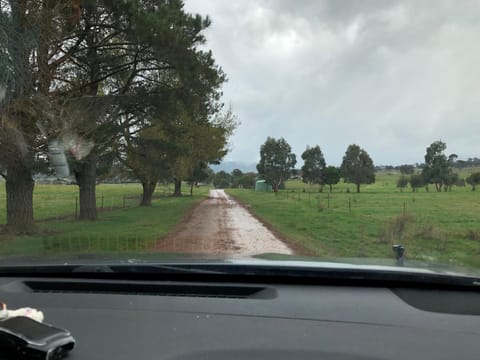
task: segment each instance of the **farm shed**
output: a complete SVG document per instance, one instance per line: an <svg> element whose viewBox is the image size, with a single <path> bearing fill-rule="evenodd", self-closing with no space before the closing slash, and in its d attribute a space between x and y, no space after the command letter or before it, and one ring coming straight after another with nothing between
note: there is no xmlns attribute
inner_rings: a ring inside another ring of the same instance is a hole
<svg viewBox="0 0 480 360"><path fill-rule="evenodd" d="M265 181L267 180L257 180L255 184L255 191L258 192L271 192L272 190L272 185L269 184Z"/></svg>

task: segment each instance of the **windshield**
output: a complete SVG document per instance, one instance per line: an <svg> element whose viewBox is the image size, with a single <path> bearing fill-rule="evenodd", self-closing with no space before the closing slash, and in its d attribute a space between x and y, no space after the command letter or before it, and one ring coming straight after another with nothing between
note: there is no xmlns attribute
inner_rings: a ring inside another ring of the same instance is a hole
<svg viewBox="0 0 480 360"><path fill-rule="evenodd" d="M67 263L72 259L121 261L145 258L156 262L258 259L274 262L297 261L314 266L330 263L436 269L476 272L480 267L480 158L478 143L480 104L475 100L480 80L478 34L479 2L380 1L132 0L81 0L59 1L35 0L0 0L0 263L22 264L33 259L46 263Z"/></svg>

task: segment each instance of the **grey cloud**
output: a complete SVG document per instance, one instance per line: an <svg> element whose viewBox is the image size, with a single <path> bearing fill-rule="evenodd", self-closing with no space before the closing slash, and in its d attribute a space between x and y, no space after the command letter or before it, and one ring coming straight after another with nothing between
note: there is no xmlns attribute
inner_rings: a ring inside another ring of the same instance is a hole
<svg viewBox="0 0 480 360"><path fill-rule="evenodd" d="M422 162L425 147L431 142L440 138L447 142L450 151L465 157L478 155L476 135L480 129L479 115L480 107L476 100L480 79L480 49L477 44L480 27L480 2L433 1L316 1L258 0L222 1L187 0L187 10L212 16L213 24L207 33L208 45L230 79L224 90L224 101L231 104L243 124L232 140L233 150L227 159L250 162L258 159L258 148L267 136L284 136L299 156L307 144L320 145L330 163L338 164L348 144L357 142L368 150L376 163Z"/></svg>

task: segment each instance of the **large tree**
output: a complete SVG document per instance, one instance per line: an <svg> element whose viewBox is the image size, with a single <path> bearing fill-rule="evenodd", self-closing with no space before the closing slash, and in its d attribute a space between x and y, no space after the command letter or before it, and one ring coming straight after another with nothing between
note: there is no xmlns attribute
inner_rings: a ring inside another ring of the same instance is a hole
<svg viewBox="0 0 480 360"><path fill-rule="evenodd" d="M47 141L49 134L59 128L62 113L59 109L59 101L54 91L56 86L56 78L62 65L68 60L77 47L75 28L77 20L78 1L22 0L0 0L0 168L3 168L2 176L6 178L7 206L7 231L15 233L32 233L35 229L33 210L33 173L39 170L39 165L46 160Z"/></svg>
<svg viewBox="0 0 480 360"><path fill-rule="evenodd" d="M398 168L401 174L404 175L410 175L414 173L415 169L414 165L404 164L405 165L400 165Z"/></svg>
<svg viewBox="0 0 480 360"><path fill-rule="evenodd" d="M265 143L260 147L260 161L257 165L257 170L261 178L272 184L274 192L278 192L279 188L290 175L296 163L296 156L291 152L291 148L284 138L277 139L270 137L268 137Z"/></svg>
<svg viewBox="0 0 480 360"><path fill-rule="evenodd" d="M337 184L340 180L341 176L340 171L337 167L333 166L328 166L323 170L322 175L322 183L329 186L330 193L331 191L332 193L332 186Z"/></svg>
<svg viewBox="0 0 480 360"><path fill-rule="evenodd" d="M472 186L472 191L475 191L477 186L480 184L480 172L476 172L471 174L466 178L466 182L470 185Z"/></svg>
<svg viewBox="0 0 480 360"><path fill-rule="evenodd" d="M370 184L375 182L375 178L374 165L372 159L366 151L355 144L353 144L348 146L342 161L341 172L344 181L356 184L357 192L360 192L360 188L361 184Z"/></svg>
<svg viewBox="0 0 480 360"><path fill-rule="evenodd" d="M437 192L442 192L442 187L448 183L452 172L452 167L457 157L454 153L447 157L444 153L447 147L446 143L439 141L435 141L426 149L425 160L425 165L422 171L423 178L427 184L434 184Z"/></svg>
<svg viewBox="0 0 480 360"><path fill-rule="evenodd" d="M301 156L304 162L304 164L301 169L302 173L302 178L303 182L310 184L315 184L322 185L322 174L326 164L325 161L324 156L319 146L318 145L314 147L308 146Z"/></svg>
<svg viewBox="0 0 480 360"><path fill-rule="evenodd" d="M174 196L181 196L181 181L186 180L191 186L190 190L192 194L194 184L208 177L207 169L209 163L218 163L228 150L227 146L228 140L236 124L235 118L229 110L223 114L219 114L208 121L190 118L184 113L182 117L173 113L163 120L153 119L148 122L151 126L146 126L140 131L134 127L129 127L124 130L125 135L119 145L119 160L129 168L141 182L143 187L142 206L151 206L152 195L159 180L175 180Z"/></svg>
<svg viewBox="0 0 480 360"><path fill-rule="evenodd" d="M399 191L403 192L403 189L407 187L409 182L409 180L407 176L403 175L402 176L401 175L397 181L397 187L401 190Z"/></svg>
<svg viewBox="0 0 480 360"><path fill-rule="evenodd" d="M232 185L233 180L231 175L226 172L222 170L215 174L213 181L213 184L215 188L221 188L219 189L226 188L230 188Z"/></svg>
<svg viewBox="0 0 480 360"><path fill-rule="evenodd" d="M211 170L206 162L198 162L197 164L191 173L191 174L187 179L187 183L189 184L190 188L190 196L193 196L193 191L194 187L200 185L198 184L207 180L211 174Z"/></svg>
<svg viewBox="0 0 480 360"><path fill-rule="evenodd" d="M138 0L126 2L105 0L88 2L82 8L80 31L86 34L77 52L67 74L74 73L76 79L62 78L70 92L95 103L95 112L89 114L85 125L77 130L81 136L95 144L87 156L78 161L74 169L75 176L80 189L80 218L96 219L95 197L96 163L106 150L123 135L121 129L115 130L115 117L141 112L149 112L151 107L158 107L171 100L173 95L189 105L195 111L209 101L196 95L208 91L218 98L218 87L210 87L212 75L219 83L223 82L223 74L218 71L210 53L199 50L198 46L204 43L203 31L210 25L209 19L185 13L182 1L166 1ZM134 116L134 126L129 121L123 125L138 127L143 120L144 116Z"/></svg>
<svg viewBox="0 0 480 360"><path fill-rule="evenodd" d="M130 1L102 0L75 0L63 1L41 0L0 0L0 64L7 75L0 78L1 84L6 90L1 108L0 145L0 162L7 185L7 228L17 232L30 232L34 229L32 196L33 192L32 174L36 171L36 159L44 160L48 143L60 144L70 158L70 167L79 186L80 196L80 219L96 219L95 189L98 161L111 154L123 133L122 126L142 128L144 116L135 116L131 122L131 113L142 112L152 106L159 108L173 97L178 99L200 118L218 111L219 86L224 80L224 75L216 65L210 52L200 49L206 38L201 34L210 24L210 19L186 14L181 1L134 0Z"/></svg>
<svg viewBox="0 0 480 360"><path fill-rule="evenodd" d="M174 196L181 196L181 182L192 178L199 167L203 164L218 164L222 158L229 152L228 143L230 137L238 124L236 118L230 108L226 112L218 113L209 120L196 118L185 123L177 132L175 139L178 148L176 152L170 154L169 159L172 163L172 176L175 183Z"/></svg>
<svg viewBox="0 0 480 360"><path fill-rule="evenodd" d="M410 177L409 182L412 189L412 192L418 192L418 189L424 186L425 186L425 184L423 176L420 174L412 174Z"/></svg>
<svg viewBox="0 0 480 360"><path fill-rule="evenodd" d="M457 184L459 180L459 174L452 171L450 171L445 180L444 185L444 191L451 191L453 186Z"/></svg>
<svg viewBox="0 0 480 360"><path fill-rule="evenodd" d="M158 181L167 179L165 174L168 172L168 162L166 158L170 144L166 139L165 134L157 127L145 128L135 136L125 136L125 143L123 146L118 158L127 168L131 170L135 178L141 182L143 191L140 203L140 206L151 206L153 194Z"/></svg>

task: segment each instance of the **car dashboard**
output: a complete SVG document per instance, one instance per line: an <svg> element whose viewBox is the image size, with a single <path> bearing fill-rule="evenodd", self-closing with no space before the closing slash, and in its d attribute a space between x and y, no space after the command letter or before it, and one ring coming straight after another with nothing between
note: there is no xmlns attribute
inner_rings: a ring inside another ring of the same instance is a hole
<svg viewBox="0 0 480 360"><path fill-rule="evenodd" d="M294 284L163 281L91 279L2 277L0 281L0 299L8 303L11 308L28 306L43 310L46 322L69 330L76 339L76 346L68 359L117 359L155 360L166 359L327 359L348 360L359 359L476 359L480 351L480 293L426 289Z"/></svg>

